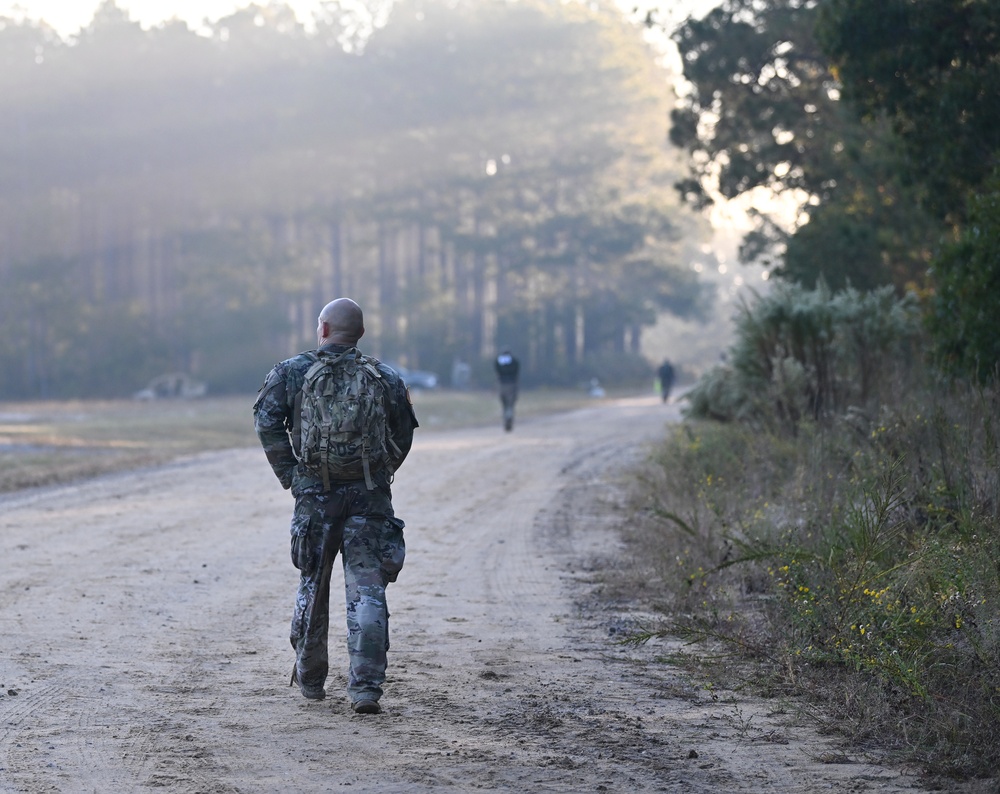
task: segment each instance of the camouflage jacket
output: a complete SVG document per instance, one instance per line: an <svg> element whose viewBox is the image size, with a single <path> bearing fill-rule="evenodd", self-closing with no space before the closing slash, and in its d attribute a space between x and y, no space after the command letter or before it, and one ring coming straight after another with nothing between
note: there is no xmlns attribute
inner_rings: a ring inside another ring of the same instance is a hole
<svg viewBox="0 0 1000 794"><path fill-rule="evenodd" d="M253 408L256 433L264 449L268 461L283 487L292 491L293 495L322 492L323 488L320 478L309 473L300 466L293 453L290 434L294 423L294 406L295 398L314 359L303 353L277 364L265 379ZM380 362L375 363L385 383L386 407L388 430L400 453L393 461L393 470L398 469L410 450L414 430L418 425L406 387L398 373ZM376 485L389 488L389 472L381 471L374 475ZM325 352L338 353L348 350L350 346L330 344L319 349Z"/></svg>

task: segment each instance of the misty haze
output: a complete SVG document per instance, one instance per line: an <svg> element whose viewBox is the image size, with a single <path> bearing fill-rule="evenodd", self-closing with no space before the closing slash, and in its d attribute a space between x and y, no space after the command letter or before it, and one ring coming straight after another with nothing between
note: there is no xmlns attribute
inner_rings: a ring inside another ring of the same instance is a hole
<svg viewBox="0 0 1000 794"><path fill-rule="evenodd" d="M352 37L356 20L330 15L308 34L282 5L243 10L214 23L211 36L197 35L180 21L145 31L110 1L100 5L92 24L67 44L41 24L8 22L0 31L0 83L5 105L0 124L0 231L2 399L131 395L165 373L184 373L206 383L211 394L253 391L270 364L308 346L317 311L331 296L352 295L368 311L367 351L405 367L436 372L445 384L456 360L471 364L473 384L491 385L490 359L500 344L520 351L525 385L576 386L597 375L615 382L651 382L655 363L642 355L643 335L664 315L697 320L709 312L712 296L689 264L706 238L706 222L680 206L674 186L685 166L666 140L672 90L637 28L616 9L535 1L512 4L397 3L386 25L365 40Z"/></svg>

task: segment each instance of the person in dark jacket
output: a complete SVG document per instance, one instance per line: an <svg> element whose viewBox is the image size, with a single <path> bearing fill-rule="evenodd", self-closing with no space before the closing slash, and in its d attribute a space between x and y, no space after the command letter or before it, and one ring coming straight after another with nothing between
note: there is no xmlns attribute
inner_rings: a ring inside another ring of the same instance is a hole
<svg viewBox="0 0 1000 794"><path fill-rule="evenodd" d="M393 472L402 464L410 449L417 422L406 387L396 371L370 357L382 382L390 464L370 474L372 488L364 479L332 482L325 489L322 476L298 461L290 439L296 419L295 404L307 371L321 354L341 354L354 349L364 333L363 311L355 301L343 297L327 304L319 314L317 332L318 348L278 363L267 376L254 406L255 429L268 461L282 486L296 499L291 525L291 558L301 575L291 623L290 640L297 656L292 678L305 698L323 700L328 669L329 590L333 564L340 551L344 570L347 611L349 674L347 691L355 713L379 714L389 643L386 586L396 580L405 558L404 522L394 515L390 487Z"/></svg>
<svg viewBox="0 0 1000 794"><path fill-rule="evenodd" d="M519 361L512 354L509 348L504 348L495 360L494 367L498 378L503 415L503 426L506 431L512 431L514 417L514 408L518 394L519 372Z"/></svg>
<svg viewBox="0 0 1000 794"><path fill-rule="evenodd" d="M657 371L660 387L662 402L667 403L673 385L675 374L674 368L669 360L665 360L661 365Z"/></svg>

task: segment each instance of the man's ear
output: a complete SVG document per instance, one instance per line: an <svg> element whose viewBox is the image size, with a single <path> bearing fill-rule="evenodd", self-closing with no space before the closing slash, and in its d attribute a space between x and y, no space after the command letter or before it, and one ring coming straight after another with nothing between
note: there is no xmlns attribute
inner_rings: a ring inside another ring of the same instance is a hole
<svg viewBox="0 0 1000 794"><path fill-rule="evenodd" d="M319 335L321 339L325 339L329 337L330 331L328 322L320 321L318 328Z"/></svg>

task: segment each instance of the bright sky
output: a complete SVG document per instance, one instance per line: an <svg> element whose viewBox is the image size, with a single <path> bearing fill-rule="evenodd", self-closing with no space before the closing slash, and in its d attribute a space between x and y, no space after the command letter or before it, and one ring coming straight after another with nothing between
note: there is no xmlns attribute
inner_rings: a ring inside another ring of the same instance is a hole
<svg viewBox="0 0 1000 794"><path fill-rule="evenodd" d="M184 20L193 28L197 28L207 18L213 21L230 14L236 9L251 4L249 0L135 0L117 0L117 6L128 11L131 18L148 28L168 19L177 18ZM101 0L0 0L0 16L27 17L33 19L43 19L55 28L62 36L73 35L91 22ZM310 9L319 5L311 0L287 0L289 4L304 21L310 18Z"/></svg>
<svg viewBox="0 0 1000 794"><path fill-rule="evenodd" d="M197 29L205 19L216 20L250 4L252 0L117 0L117 6L128 11L131 18L148 28L168 19L178 18L187 22L190 27ZM0 16L19 18L23 16L33 19L44 19L63 36L73 35L90 22L101 0L0 0ZM668 0L657 4L670 9L670 18L679 21L689 13L702 14L721 0ZM312 11L320 6L319 0L285 0L304 23L312 19ZM620 5L630 11L637 6L652 5L634 0L618 0ZM268 0L258 0L258 5L266 5Z"/></svg>

